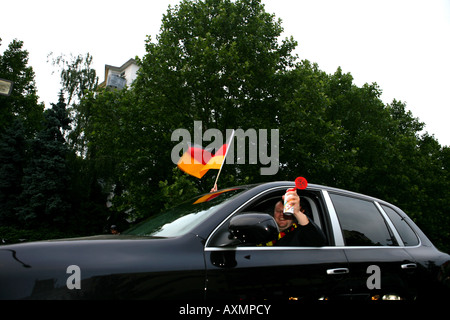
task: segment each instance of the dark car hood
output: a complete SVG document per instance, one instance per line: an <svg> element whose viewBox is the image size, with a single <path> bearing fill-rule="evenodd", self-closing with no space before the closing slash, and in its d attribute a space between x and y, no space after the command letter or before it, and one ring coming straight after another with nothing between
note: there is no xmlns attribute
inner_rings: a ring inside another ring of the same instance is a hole
<svg viewBox="0 0 450 320"><path fill-rule="evenodd" d="M126 240L137 240L142 239L140 240L159 239L167 239L163 237L153 237L143 236L129 235L123 234L119 235L107 234L100 234L100 235L77 237L67 238L38 241L39 242L52 242L73 241L94 240L121 240L119 241Z"/></svg>
<svg viewBox="0 0 450 320"><path fill-rule="evenodd" d="M88 237L63 239L6 245L0 246L0 299L6 299L49 298L64 298L64 294L73 294L74 290L67 291L67 282L72 273L69 266L77 266L81 272L81 281L90 286L96 285L97 279L103 279L109 275L128 274L142 274L152 272L167 272L188 267L190 259L185 259L185 254L189 254L190 250L195 250L196 253L201 252L202 245L200 240L193 235L186 235L183 239L177 238L153 238L124 235L100 235ZM182 241L191 243L191 249L183 250L181 254L178 253Z"/></svg>

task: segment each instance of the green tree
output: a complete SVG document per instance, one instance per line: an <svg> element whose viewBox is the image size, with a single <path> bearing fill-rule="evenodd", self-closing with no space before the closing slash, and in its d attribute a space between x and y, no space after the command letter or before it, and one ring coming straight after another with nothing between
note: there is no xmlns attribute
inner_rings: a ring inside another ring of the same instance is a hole
<svg viewBox="0 0 450 320"><path fill-rule="evenodd" d="M70 150L66 159L67 168L70 174L70 190L68 190L72 212L71 218L73 231L82 230L87 234L102 232L106 227L106 222L110 213L106 205L111 189L108 167L105 166L106 162L96 156L96 147L88 148L88 141L86 134L89 130L91 113L89 109L90 104L82 102L85 97L94 94L98 84L98 79L96 70L92 68L93 56L88 53L84 55L80 54L67 56L62 54L56 57L51 52L48 56L53 66L57 67L61 80L61 90L67 97L67 109L72 127L65 135L66 141Z"/></svg>
<svg viewBox="0 0 450 320"><path fill-rule="evenodd" d="M126 211L131 215L137 210L148 210L153 207L149 204L155 191L149 184L149 177L157 172L153 165L152 154L164 149L157 136L149 128L149 119L139 113L139 106L133 102L134 92L129 90L100 90L99 94L91 93L81 100L80 109L87 120L83 132L88 142L88 147L84 160L92 172L91 176L96 182L101 181L103 190L113 196L112 201L114 205L111 209L116 215ZM149 169L151 173L144 172Z"/></svg>
<svg viewBox="0 0 450 320"><path fill-rule="evenodd" d="M80 101L80 100L87 92L95 90L98 84L98 77L95 69L92 68L93 56L89 53L84 54L86 55L79 54L75 56L71 54L69 58L62 54L56 57L53 57L53 53L50 53L47 58L51 60L52 65L59 68L62 90L67 96L67 106Z"/></svg>
<svg viewBox="0 0 450 320"><path fill-rule="evenodd" d="M95 69L92 69L93 57L89 52L84 55L80 54L75 56L71 54L69 58L62 54L56 57L53 56L53 53L50 53L47 58L51 60L52 65L59 68L61 83L61 91L66 94L67 98L66 103L68 107L70 117L72 121L73 128L70 132L68 138L72 148L82 155L86 152L87 144L84 134L84 129L87 125L88 117L86 117L86 113L81 110L80 101L88 92L92 92L96 90L98 83L98 77Z"/></svg>
<svg viewBox="0 0 450 320"><path fill-rule="evenodd" d="M295 59L291 54L297 43L292 39L278 40L282 31L281 20L276 20L274 15L266 12L260 1L250 0L231 1L227 0L208 0L204 1L183 1L178 5L169 9L163 19L160 33L155 44L148 38L146 47L147 53L141 61L141 69L135 86L145 98L159 99L156 106L170 112L172 119L161 119L165 126L178 128L180 124L192 126L193 120L201 120L206 129L212 126L221 129L243 127L258 124L255 128L269 128L277 117L280 78L287 68L292 67Z"/></svg>
<svg viewBox="0 0 450 320"><path fill-rule="evenodd" d="M19 197L22 191L22 185L23 169L26 162L25 154L26 148L25 130L21 119L16 118L11 125L8 126L5 131L0 133L0 224L17 224L16 208L19 204Z"/></svg>
<svg viewBox="0 0 450 320"><path fill-rule="evenodd" d="M26 164L26 154L28 147L27 140L32 138L40 128L44 105L38 103L38 99L33 70L28 64L28 52L23 49L23 41L13 40L8 47L0 56L0 77L14 82L11 96L0 96L0 222L5 223L17 224L16 207L20 205L19 197L22 192L23 169Z"/></svg>
<svg viewBox="0 0 450 320"><path fill-rule="evenodd" d="M0 77L14 82L11 96L0 96L0 132L5 131L9 124L13 123L15 118L20 118L23 122L24 127L27 137L32 136L39 127L42 119L42 114L44 107L42 103L38 103L38 99L34 72L31 66L28 66L28 51L23 50L23 41L13 40L0 57Z"/></svg>
<svg viewBox="0 0 450 320"><path fill-rule="evenodd" d="M204 131L209 128L218 128L224 132L229 128L242 128L269 129L278 127L277 118L280 110L283 75L289 67L293 67L295 58L290 54L297 44L290 38L280 42L278 38L283 30L273 14L266 13L260 1L243 0L234 2L226 0L208 0L204 1L183 1L173 8L169 8L162 21L161 30L156 43L152 43L149 37L146 42L146 55L141 59L137 58L140 68L137 79L129 90L113 91L104 90L98 95L87 96L79 103L82 116L87 118L83 128L88 144L88 156L112 171L102 173L119 192L114 192L114 202L119 210L134 210L138 216L149 215L164 207L166 201L159 184L161 180L169 186L178 179L172 174L171 148L176 144L171 139L172 132L179 128L192 129L195 120L202 121ZM227 167L222 174L221 181L233 181L237 183L259 178L259 168L253 165ZM192 180L198 190L207 191L212 187L213 177L218 172L213 172L201 180Z"/></svg>
<svg viewBox="0 0 450 320"><path fill-rule="evenodd" d="M419 139L416 147L414 161L409 163L408 167L414 174L409 177L414 188L408 200L401 204L409 214L421 227L426 234L433 240L434 244L445 251L450 252L450 218L448 214L448 210L450 202L450 184L448 167L446 164L448 153L448 148L442 148L436 139L425 132Z"/></svg>
<svg viewBox="0 0 450 320"><path fill-rule="evenodd" d="M68 217L70 213L70 203L68 198L70 186L70 174L68 171L66 160L69 152L64 136L64 132L69 129L70 121L66 109L63 94L61 93L57 104L52 104L52 108L45 110L43 128L30 143L30 147L28 154L27 164L24 168L24 176L22 180L22 193L20 197L22 205L17 209L19 219L28 226L32 224L35 226L66 226Z"/></svg>
<svg viewBox="0 0 450 320"><path fill-rule="evenodd" d="M339 184L349 171L349 167L352 162L352 152L345 149L344 140L346 133L339 119L331 119L327 114L330 103L330 98L327 94L327 88L329 81L329 76L318 68L318 64L313 64L305 60L297 64L296 68L288 73L285 79L282 110L279 116L280 138L280 160L281 166L280 171L276 178L292 180L301 175L316 183L328 183Z"/></svg>

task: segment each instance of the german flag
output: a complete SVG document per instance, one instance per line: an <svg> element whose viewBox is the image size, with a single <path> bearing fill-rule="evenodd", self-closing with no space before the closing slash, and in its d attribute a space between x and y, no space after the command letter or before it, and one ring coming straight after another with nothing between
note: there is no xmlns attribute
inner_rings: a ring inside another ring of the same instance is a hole
<svg viewBox="0 0 450 320"><path fill-rule="evenodd" d="M229 144L223 144L219 149L214 155L208 151L199 147L194 146L189 147L187 151L183 155L178 162L177 166L183 171L191 175L200 179L204 176L209 169L220 169L223 164L225 160L227 149Z"/></svg>

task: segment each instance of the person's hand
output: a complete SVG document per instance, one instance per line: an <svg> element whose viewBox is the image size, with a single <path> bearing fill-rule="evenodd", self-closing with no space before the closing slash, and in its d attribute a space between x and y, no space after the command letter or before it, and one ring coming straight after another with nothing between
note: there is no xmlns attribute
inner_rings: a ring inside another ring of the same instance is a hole
<svg viewBox="0 0 450 320"><path fill-rule="evenodd" d="M211 194L212 192L216 192L218 189L217 184L213 185L215 186L210 190Z"/></svg>
<svg viewBox="0 0 450 320"><path fill-rule="evenodd" d="M300 198L297 193L296 191L289 191L282 197L284 201L284 197L288 196L288 203L290 203L294 208L294 215L299 223L299 224L303 226L308 224L310 222L309 221L308 217L304 214L300 204Z"/></svg>

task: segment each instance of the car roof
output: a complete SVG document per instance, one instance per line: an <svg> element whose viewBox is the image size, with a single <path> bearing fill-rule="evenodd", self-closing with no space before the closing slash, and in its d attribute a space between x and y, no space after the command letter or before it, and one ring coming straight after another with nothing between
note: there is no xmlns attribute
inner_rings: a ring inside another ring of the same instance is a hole
<svg viewBox="0 0 450 320"><path fill-rule="evenodd" d="M319 184L308 183L306 190L319 190L317 189L329 191L337 193L344 193L348 195L352 195L358 197L362 197L376 201L385 202L385 201L369 195L356 192L336 187L332 187ZM295 187L295 181L273 181L269 182L256 183L252 185L248 185L248 187L254 187L261 186L265 189L275 187L281 187L285 186L290 187Z"/></svg>

